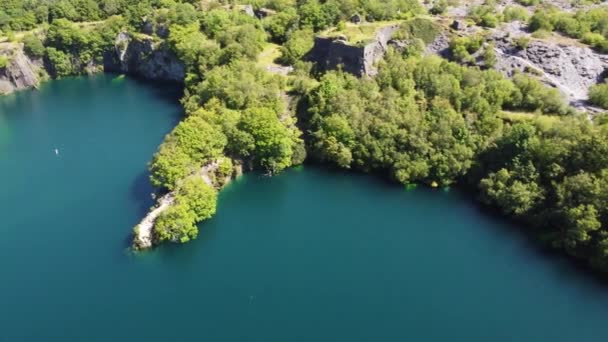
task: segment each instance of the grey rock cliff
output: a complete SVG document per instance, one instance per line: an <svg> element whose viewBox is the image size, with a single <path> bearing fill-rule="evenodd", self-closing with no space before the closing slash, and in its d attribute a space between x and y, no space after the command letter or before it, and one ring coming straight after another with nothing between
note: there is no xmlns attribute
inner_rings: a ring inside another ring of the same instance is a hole
<svg viewBox="0 0 608 342"><path fill-rule="evenodd" d="M17 44L7 43L2 43L0 46L0 56L7 56L9 59L9 64L4 68L0 68L0 94L7 94L15 91L37 86L39 83L39 76L38 76L43 68L42 60L33 60L26 56L21 46Z"/></svg>
<svg viewBox="0 0 608 342"><path fill-rule="evenodd" d="M375 63L382 59L387 51L388 43L394 32L398 29L398 25L391 25L378 30L374 39L370 42L362 46L356 45L350 45L341 38L316 37L313 49L309 52L308 59L317 63L318 68L322 70L334 70L341 66L344 71L351 73L357 76L374 76L377 72L375 67Z"/></svg>
<svg viewBox="0 0 608 342"><path fill-rule="evenodd" d="M132 75L146 79L164 81L183 82L185 75L185 69L183 63L179 61L178 57L162 43L155 41L153 37L141 36L135 37L123 32L118 35L115 42L115 50L107 52L104 57L104 70L111 72L118 72Z"/></svg>

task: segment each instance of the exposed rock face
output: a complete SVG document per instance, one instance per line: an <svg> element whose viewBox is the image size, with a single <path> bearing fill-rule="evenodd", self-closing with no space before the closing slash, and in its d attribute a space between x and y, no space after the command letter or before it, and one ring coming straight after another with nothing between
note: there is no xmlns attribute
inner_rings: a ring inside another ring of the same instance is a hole
<svg viewBox="0 0 608 342"><path fill-rule="evenodd" d="M601 82L608 68L608 56L596 53L592 49L582 46L563 45L539 40L531 40L527 48L521 50L514 47L510 38L503 35L495 38L496 49L498 60L496 68L508 76L512 76L515 71L533 72L543 82L560 90L572 105L582 107L588 95L588 88L596 83Z"/></svg>
<svg viewBox="0 0 608 342"><path fill-rule="evenodd" d="M240 11L251 17L255 17L256 15L254 9L252 5L243 5L240 9Z"/></svg>
<svg viewBox="0 0 608 342"><path fill-rule="evenodd" d="M427 45L425 50L425 54L429 55L430 54L435 54L447 59L450 55L449 47L450 41L450 37L448 33L443 31L438 34L434 41Z"/></svg>
<svg viewBox="0 0 608 342"><path fill-rule="evenodd" d="M145 20L143 24L142 30L143 32L144 33L148 35L152 35L156 34L158 37L163 38L167 38L169 35L169 28L164 24L158 24L153 22L149 20Z"/></svg>
<svg viewBox="0 0 608 342"><path fill-rule="evenodd" d="M153 37L133 37L124 32L119 34L115 42L115 51L108 51L104 57L104 71L125 73L147 79L164 81L183 82L185 75L185 69L183 63L179 61L176 55L164 45L155 41Z"/></svg>
<svg viewBox="0 0 608 342"><path fill-rule="evenodd" d="M150 248L153 246L153 229L156 219L174 203L174 198L173 193L169 193L159 199L156 207L152 209L140 223L134 228L134 234L133 245L135 249L140 250Z"/></svg>
<svg viewBox="0 0 608 342"><path fill-rule="evenodd" d="M4 68L0 68L0 94L7 94L15 91L37 86L39 83L39 78L38 76L43 68L42 60L33 60L24 54L22 47L16 44L6 43L0 45L0 56L9 56L9 62L8 66Z"/></svg>
<svg viewBox="0 0 608 342"><path fill-rule="evenodd" d="M351 73L357 76L374 76L377 72L374 64L384 56L387 50L388 42L393 34L398 29L398 25L393 25L382 28L378 31L375 38L369 43L362 46L350 45L340 38L334 38L316 37L314 46L307 58L314 61L321 70L333 70L341 66L344 71Z"/></svg>

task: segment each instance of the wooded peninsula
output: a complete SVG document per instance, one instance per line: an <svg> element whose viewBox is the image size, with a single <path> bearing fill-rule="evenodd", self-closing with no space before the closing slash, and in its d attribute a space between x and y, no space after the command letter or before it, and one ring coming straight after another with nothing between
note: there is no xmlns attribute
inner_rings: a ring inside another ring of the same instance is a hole
<svg viewBox="0 0 608 342"><path fill-rule="evenodd" d="M608 84L604 83L608 62L608 7L592 1L569 2L528 0L479 2L396 0L256 0L250 1L146 0L3 0L0 4L0 86L5 81L7 92L17 89L29 78L40 80L106 71L131 74L142 78L182 83L184 118L165 139L149 164L151 181L159 190L163 206L145 226L135 227L135 248L145 248L164 242L187 242L197 237L199 223L215 214L218 190L242 171L257 171L272 175L307 161L380 175L404 186L466 187L484 204L517 221L544 245L562 251L602 271L608 270L608 120ZM584 60L567 71L553 72L563 64L545 62L573 53ZM35 75L27 76L23 65L33 68Z"/></svg>

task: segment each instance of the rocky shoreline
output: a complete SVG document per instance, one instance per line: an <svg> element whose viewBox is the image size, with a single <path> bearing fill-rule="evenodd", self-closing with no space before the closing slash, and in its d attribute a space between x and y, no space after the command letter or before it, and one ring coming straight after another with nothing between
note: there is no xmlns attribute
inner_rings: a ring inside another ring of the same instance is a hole
<svg viewBox="0 0 608 342"><path fill-rule="evenodd" d="M113 49L104 53L102 63L87 65L81 70L81 74L93 74L99 72L112 72L130 75L149 80L166 81L179 83L183 82L185 75L184 65L166 45L152 37L142 34L134 36L122 31L116 38ZM27 56L21 43L0 42L0 56L9 56L9 64L4 68L0 68L0 95L5 95L17 91L36 87L45 80L49 79L49 73L42 58L34 59Z"/></svg>
<svg viewBox="0 0 608 342"><path fill-rule="evenodd" d="M157 203L133 230L134 233L132 245L135 250L143 250L151 248L155 246L154 231L154 226L155 222L161 214L172 206L175 202L175 196L173 191L164 195L158 199ZM222 162L221 158L208 163L199 170L198 174L206 184L212 186L218 190L228 184L234 179L242 175L242 168L241 163L235 162L232 175L218 178L218 170Z"/></svg>
<svg viewBox="0 0 608 342"><path fill-rule="evenodd" d="M33 59L29 57L24 53L22 43L0 43L0 56L9 56L9 64L4 68L0 68L0 95L11 93L15 91L22 90L38 86L42 80L47 79L48 75L45 70L42 59Z"/></svg>

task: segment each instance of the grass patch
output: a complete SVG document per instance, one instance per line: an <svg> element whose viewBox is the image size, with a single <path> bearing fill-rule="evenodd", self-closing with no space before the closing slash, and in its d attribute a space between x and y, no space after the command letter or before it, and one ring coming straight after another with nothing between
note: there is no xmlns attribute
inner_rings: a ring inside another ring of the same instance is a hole
<svg viewBox="0 0 608 342"><path fill-rule="evenodd" d="M319 36L324 37L330 37L345 36L348 43L354 44L375 38L376 33L380 28L396 24L400 24L403 20L393 20L389 21L367 22L359 24L350 23L350 22L345 23L341 29L334 27L320 33Z"/></svg>
<svg viewBox="0 0 608 342"><path fill-rule="evenodd" d="M525 112L505 111L501 111L498 116L503 120L512 124L520 122L531 122L537 124L540 128L548 129L561 122L561 117L557 116L549 115L542 114L538 112Z"/></svg>
<svg viewBox="0 0 608 342"><path fill-rule="evenodd" d="M275 61L281 56L280 45L272 43L267 43L265 47L261 53L257 57L257 64L262 67L265 68L269 66L276 66L278 65Z"/></svg>

